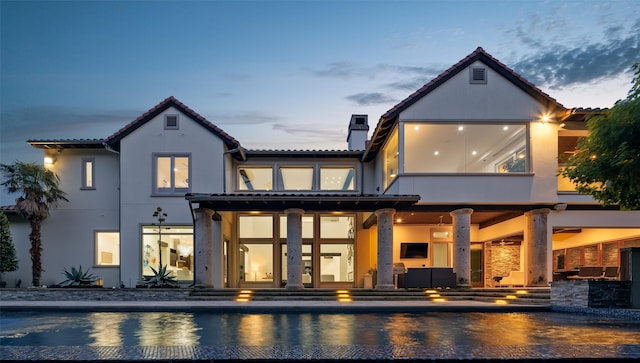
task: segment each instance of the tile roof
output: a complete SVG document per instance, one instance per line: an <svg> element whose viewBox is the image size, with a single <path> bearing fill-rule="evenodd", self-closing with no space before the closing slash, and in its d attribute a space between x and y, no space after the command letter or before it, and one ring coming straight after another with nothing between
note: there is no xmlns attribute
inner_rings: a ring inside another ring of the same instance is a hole
<svg viewBox="0 0 640 363"><path fill-rule="evenodd" d="M35 139L27 140L27 143L36 148L43 149L66 149L89 148L104 148L103 139Z"/></svg>
<svg viewBox="0 0 640 363"><path fill-rule="evenodd" d="M216 193L212 194L196 193L187 193L184 198L193 203L198 203L199 207L212 209L218 211L281 211L290 208L299 208L309 211L333 211L337 210L362 211L371 211L384 208L395 208L399 210L410 208L421 199L419 195L407 195L340 193Z"/></svg>
<svg viewBox="0 0 640 363"><path fill-rule="evenodd" d="M481 61L489 67L510 81L539 102L546 105L548 109L555 109L559 111L565 111L564 106L538 88L533 84L502 63L485 51L482 47L478 47L476 50L448 69L413 93L382 115L372 137L365 154L365 161L370 160L373 158L386 139L400 113L431 92L476 61Z"/></svg>
<svg viewBox="0 0 640 363"><path fill-rule="evenodd" d="M248 157L262 157L267 158L267 157L290 158L321 158L326 157L337 158L335 157L344 158L361 158L364 153L364 150L267 150L263 149L259 150L254 149L252 150L245 150L244 154Z"/></svg>
<svg viewBox="0 0 640 363"><path fill-rule="evenodd" d="M232 149L240 147L240 143L234 138L193 110L188 107L172 96L170 96L134 120L106 139L105 142L118 151L120 141L129 134L156 116L170 107L174 107L204 127L215 135L221 138L228 148Z"/></svg>
<svg viewBox="0 0 640 363"><path fill-rule="evenodd" d="M5 214L9 214L14 215L12 214L17 214L16 210L15 209L15 205L12 205L8 206L0 206L0 211L4 212Z"/></svg>

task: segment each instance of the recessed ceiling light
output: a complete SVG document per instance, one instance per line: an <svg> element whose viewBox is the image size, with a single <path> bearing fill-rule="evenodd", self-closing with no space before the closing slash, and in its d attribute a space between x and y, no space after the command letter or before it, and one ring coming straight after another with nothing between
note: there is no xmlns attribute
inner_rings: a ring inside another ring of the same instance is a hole
<svg viewBox="0 0 640 363"><path fill-rule="evenodd" d="M503 129L504 131L505 129L505 131L509 129L509 127L508 126L504 126Z"/></svg>
<svg viewBox="0 0 640 363"><path fill-rule="evenodd" d="M439 151L437 149L435 152L434 150L434 155L437 155L435 156L439 155Z"/></svg>
<svg viewBox="0 0 640 363"><path fill-rule="evenodd" d="M464 130L464 126L459 126L458 129L458 131L463 131Z"/></svg>
<svg viewBox="0 0 640 363"><path fill-rule="evenodd" d="M478 152L474 150L473 152L472 150L472 155L476 155L477 153Z"/></svg>

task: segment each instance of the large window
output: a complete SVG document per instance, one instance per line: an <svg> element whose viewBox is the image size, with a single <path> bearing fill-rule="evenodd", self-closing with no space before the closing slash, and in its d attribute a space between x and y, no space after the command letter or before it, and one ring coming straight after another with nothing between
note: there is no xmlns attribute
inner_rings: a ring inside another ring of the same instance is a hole
<svg viewBox="0 0 640 363"><path fill-rule="evenodd" d="M313 167L280 167L279 188L281 190L294 190L298 191L303 190L313 190L313 178L314 172Z"/></svg>
<svg viewBox="0 0 640 363"><path fill-rule="evenodd" d="M388 141L383 150L384 164L384 188L388 187L395 179L398 174L399 161L398 134L398 129L396 128L390 137Z"/></svg>
<svg viewBox="0 0 640 363"><path fill-rule="evenodd" d="M181 194L189 192L190 188L190 155L154 155L155 187L155 192L161 194Z"/></svg>
<svg viewBox="0 0 640 363"><path fill-rule="evenodd" d="M273 190L273 184L272 167L238 167L238 189L251 191L256 190Z"/></svg>
<svg viewBox="0 0 640 363"><path fill-rule="evenodd" d="M521 173L529 171L528 143L528 129L526 124L507 123L493 124L437 123L407 122L404 126L404 172L409 173Z"/></svg>
<svg viewBox="0 0 640 363"><path fill-rule="evenodd" d="M153 275L152 267L157 271L160 265L167 266L167 272L181 280L193 280L194 262L194 251L193 230L193 226L184 226L170 225L162 226L162 230L157 226L151 225L142 227L142 271L143 275Z"/></svg>
<svg viewBox="0 0 640 363"><path fill-rule="evenodd" d="M118 266L120 263L120 243L119 232L95 232L95 243L96 249L95 264L98 266Z"/></svg>
<svg viewBox="0 0 640 363"><path fill-rule="evenodd" d="M320 190L355 190L354 175L356 170L352 167L346 167L342 168L336 167L320 167Z"/></svg>
<svg viewBox="0 0 640 363"><path fill-rule="evenodd" d="M355 268L354 264L355 258L354 254L355 222L355 216L351 215L320 215L320 281L325 283L338 282L353 282Z"/></svg>
<svg viewBox="0 0 640 363"><path fill-rule="evenodd" d="M244 191L268 191L272 190L283 191L311 191L315 190L330 191L352 191L356 190L356 167L349 165L333 165L311 164L310 165L282 166L240 166L237 170L237 190ZM397 163L397 150L396 152L396 165Z"/></svg>
<svg viewBox="0 0 640 363"><path fill-rule="evenodd" d="M273 219L272 215L244 215L239 217L239 259L238 257L240 280L241 282L264 283L273 283L274 269Z"/></svg>

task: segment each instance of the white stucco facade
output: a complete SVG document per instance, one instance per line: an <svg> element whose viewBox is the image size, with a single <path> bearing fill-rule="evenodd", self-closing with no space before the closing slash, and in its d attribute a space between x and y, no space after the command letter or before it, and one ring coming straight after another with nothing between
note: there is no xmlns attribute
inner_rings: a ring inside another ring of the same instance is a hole
<svg viewBox="0 0 640 363"><path fill-rule="evenodd" d="M589 196L559 189L558 175L560 142L564 136L584 134L584 120L571 120L579 129L571 130L561 124L569 113L563 107L480 48L383 115L364 150L324 151L245 150L238 141L174 98L168 98L106 139L84 140L30 140L31 144L56 160L49 167L58 174L69 201L60 203L43 225L43 285L53 285L62 281L64 268L81 265L103 279L105 287L134 287L162 259L185 287L201 281L207 287L286 287L288 262L310 275L292 278L304 287L363 287L369 272L378 271L382 289L389 289L391 265L399 262L408 268L448 267L461 274L464 265L465 285L492 287L496 278L512 271L526 271L522 285L545 285L559 273L582 264L612 264L616 257L610 252L623 247L640 245L640 212L603 208ZM11 219L13 236L21 262L19 271L4 274L10 285L19 278L26 287L31 280L29 255L28 224L5 208ZM287 233L298 236L287 229L287 210L300 214L301 245L295 245L297 258L289 261ZM159 244L153 213L159 206L167 214L165 236ZM421 243L429 248L423 257L403 256L405 243ZM104 232L117 233L117 241L101 247L98 235ZM508 143L489 134L502 129L509 130ZM362 123L350 145L364 144ZM86 188L86 161L92 162L91 188ZM454 143L464 130L472 130L459 145ZM260 223L242 225L244 221L261 217ZM470 250L470 256L458 254L455 249ZM509 162L520 162L518 169L510 169ZM474 69L483 70L475 80ZM385 218L381 231L379 215Z"/></svg>

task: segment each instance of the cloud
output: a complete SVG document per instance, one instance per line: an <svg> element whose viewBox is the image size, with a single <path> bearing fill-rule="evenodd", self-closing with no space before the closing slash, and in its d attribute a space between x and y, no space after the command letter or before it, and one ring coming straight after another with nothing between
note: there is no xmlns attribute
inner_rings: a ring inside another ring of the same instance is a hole
<svg viewBox="0 0 640 363"><path fill-rule="evenodd" d="M282 118L260 111L247 111L247 112L220 114L214 114L210 116L205 116L208 120L217 125L254 125L274 123L280 121Z"/></svg>
<svg viewBox="0 0 640 363"><path fill-rule="evenodd" d="M359 77L364 75L368 72L363 68L358 67L351 62L341 61L339 62L335 62L328 64L325 69L313 70L309 70L310 73L318 77L341 78L346 78Z"/></svg>
<svg viewBox="0 0 640 363"><path fill-rule="evenodd" d="M48 139L61 137L66 138L105 138L144 112L139 110L120 111L116 110L94 110L69 107L49 106L36 106L28 108L23 108L10 111L3 111L0 115L3 121L0 127L3 140L22 140L42 138ZM104 130L105 134L95 134L96 127L100 130Z"/></svg>
<svg viewBox="0 0 640 363"><path fill-rule="evenodd" d="M534 83L547 85L551 90L579 83L593 83L604 78L613 76L630 71L632 64L640 59L640 32L628 37L599 43L589 44L580 47L570 48L562 46L555 46L540 51L515 63L514 69L526 78Z"/></svg>
<svg viewBox="0 0 640 363"><path fill-rule="evenodd" d="M273 129L297 136L321 140L325 140L329 143L333 141L339 141L344 142L346 134L344 129L336 127L335 129L329 128L320 128L307 125L294 124L296 125L277 123L273 125Z"/></svg>
<svg viewBox="0 0 640 363"><path fill-rule="evenodd" d="M528 48L529 54L513 64L513 68L527 79L539 85L543 85L551 89L559 89L577 84L592 84L630 71L632 65L640 60L640 20L635 20L631 23L626 24L604 12L600 16L599 21L595 21L589 25L569 22L560 14L564 13L558 10L555 16L532 14L520 21L514 29L506 32ZM591 26L590 32L578 35L572 34L572 26Z"/></svg>
<svg viewBox="0 0 640 363"><path fill-rule="evenodd" d="M377 92L371 93L360 93L348 96L345 98L361 106L366 106L370 105L383 104L395 102L395 99L391 97L381 93Z"/></svg>

